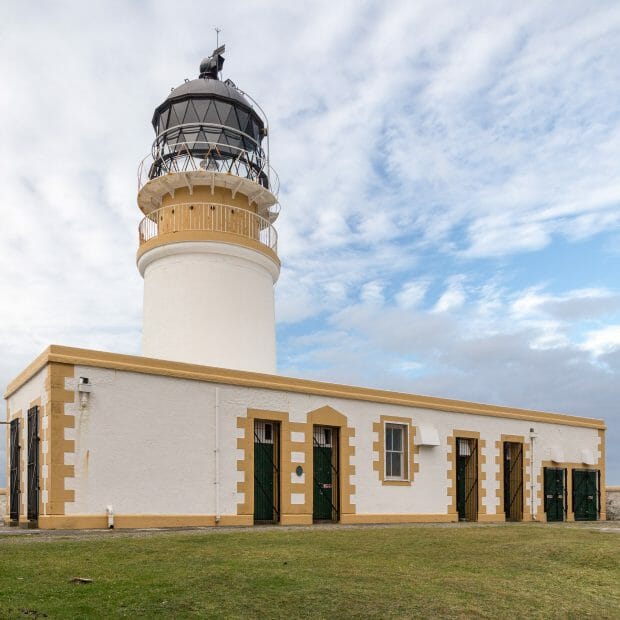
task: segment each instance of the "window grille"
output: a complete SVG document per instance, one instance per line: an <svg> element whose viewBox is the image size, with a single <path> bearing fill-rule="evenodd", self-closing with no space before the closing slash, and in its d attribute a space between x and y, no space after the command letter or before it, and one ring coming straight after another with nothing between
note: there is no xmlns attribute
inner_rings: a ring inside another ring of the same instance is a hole
<svg viewBox="0 0 620 620"><path fill-rule="evenodd" d="M256 421L255 424L255 431L256 439L259 443L266 444L274 444L273 424L268 422Z"/></svg>
<svg viewBox="0 0 620 620"><path fill-rule="evenodd" d="M328 427L318 426L314 426L314 443L322 447L332 447L332 429Z"/></svg>
<svg viewBox="0 0 620 620"><path fill-rule="evenodd" d="M458 439L458 456L471 456L472 450L471 443L469 439Z"/></svg>

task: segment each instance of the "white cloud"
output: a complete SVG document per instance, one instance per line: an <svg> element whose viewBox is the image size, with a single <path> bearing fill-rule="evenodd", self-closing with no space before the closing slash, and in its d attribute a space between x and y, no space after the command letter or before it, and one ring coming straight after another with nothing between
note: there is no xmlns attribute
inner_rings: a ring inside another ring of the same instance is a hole
<svg viewBox="0 0 620 620"><path fill-rule="evenodd" d="M466 300L466 296L463 285L464 276L453 276L450 280L446 289L437 302L434 309L437 312L444 312L456 309L462 306Z"/></svg>
<svg viewBox="0 0 620 620"><path fill-rule="evenodd" d="M595 330L590 331L587 335L585 340L581 346L584 350L592 353L597 356L613 352L620 349L620 325L608 325L608 326Z"/></svg>
<svg viewBox="0 0 620 620"><path fill-rule="evenodd" d="M361 289L360 296L361 302L374 305L382 305L384 301L383 290L383 285L378 281L372 281L364 284Z"/></svg>
<svg viewBox="0 0 620 620"><path fill-rule="evenodd" d="M404 283L396 296L396 303L402 308L414 308L422 303L429 286L429 282L425 281L410 281Z"/></svg>

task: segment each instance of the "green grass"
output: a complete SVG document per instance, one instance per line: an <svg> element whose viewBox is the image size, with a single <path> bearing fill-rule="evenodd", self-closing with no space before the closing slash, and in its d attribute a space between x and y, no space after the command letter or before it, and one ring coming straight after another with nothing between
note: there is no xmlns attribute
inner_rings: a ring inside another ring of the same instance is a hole
<svg viewBox="0 0 620 620"><path fill-rule="evenodd" d="M339 528L163 533L139 537L114 533L93 538L72 539L13 536L0 538L0 618L185 618L200 617L287 618L310 617L451 617L620 618L620 534L611 532L543 526L490 527L433 527ZM80 586L69 582L74 577L92 577L94 583Z"/></svg>

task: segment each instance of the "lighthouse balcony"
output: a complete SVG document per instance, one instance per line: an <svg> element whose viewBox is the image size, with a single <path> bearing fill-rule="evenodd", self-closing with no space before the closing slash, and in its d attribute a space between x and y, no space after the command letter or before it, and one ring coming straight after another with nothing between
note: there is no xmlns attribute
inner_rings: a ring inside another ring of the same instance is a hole
<svg viewBox="0 0 620 620"><path fill-rule="evenodd" d="M139 256L155 246L186 241L216 241L241 245L262 252L279 262L277 258L277 232L269 220L256 213L246 209L223 204L197 202L171 204L152 211L139 223Z"/></svg>
<svg viewBox="0 0 620 620"><path fill-rule="evenodd" d="M186 141L172 143L166 142L143 159L138 170L138 202L142 211L147 214L161 206L161 197L167 193L173 195L175 190L181 187L187 187L191 192L194 186L224 187L230 189L233 195L240 193L248 197L248 201L257 205L260 214L272 222L276 219L279 209L278 199L279 181L277 174L268 164L268 159L262 150L245 149L233 144L213 142Z"/></svg>

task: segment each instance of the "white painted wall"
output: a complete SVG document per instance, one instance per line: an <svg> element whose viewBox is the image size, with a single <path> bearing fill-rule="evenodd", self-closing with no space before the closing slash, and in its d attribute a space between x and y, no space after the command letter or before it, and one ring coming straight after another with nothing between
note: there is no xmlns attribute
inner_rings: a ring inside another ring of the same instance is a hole
<svg viewBox="0 0 620 620"><path fill-rule="evenodd" d="M216 242L186 242L157 247L144 254L137 263L144 280L143 355L150 357L220 367L269 373L276 373L276 353L274 299L273 287L279 275L279 267L264 254L241 246Z"/></svg>
<svg viewBox="0 0 620 620"><path fill-rule="evenodd" d="M596 430L464 414L451 413L271 390L240 387L78 366L75 375L89 377L93 388L87 408L82 411L77 403L66 405L66 411L76 416L76 428L67 430L67 438L75 438L77 449L75 459L76 479L70 483L76 492L76 502L66 504L66 514L104 514L106 505L113 505L116 514L215 514L214 428L215 390L220 390L220 430L221 514L236 514L237 504L245 500L235 489L242 473L237 472L237 460L244 455L236 446L244 430L237 428L236 417L245 416L248 408L288 411L292 422L306 422L307 413L328 404L347 416L349 426L355 427L355 474L352 481L356 486L355 504L357 513L378 514L446 514L448 506L448 437L456 429L478 431L486 442L486 513L493 514L499 501L496 497L496 442L502 434L528 435L531 426L537 433L534 468L537 474L552 445L561 444L566 461L580 462L583 447L598 455L598 435ZM382 415L411 416L414 425L427 424L438 428L441 446L421 448L416 458L420 465L411 487L382 486L372 464L374 459L372 426ZM298 504L304 498L294 497Z"/></svg>

